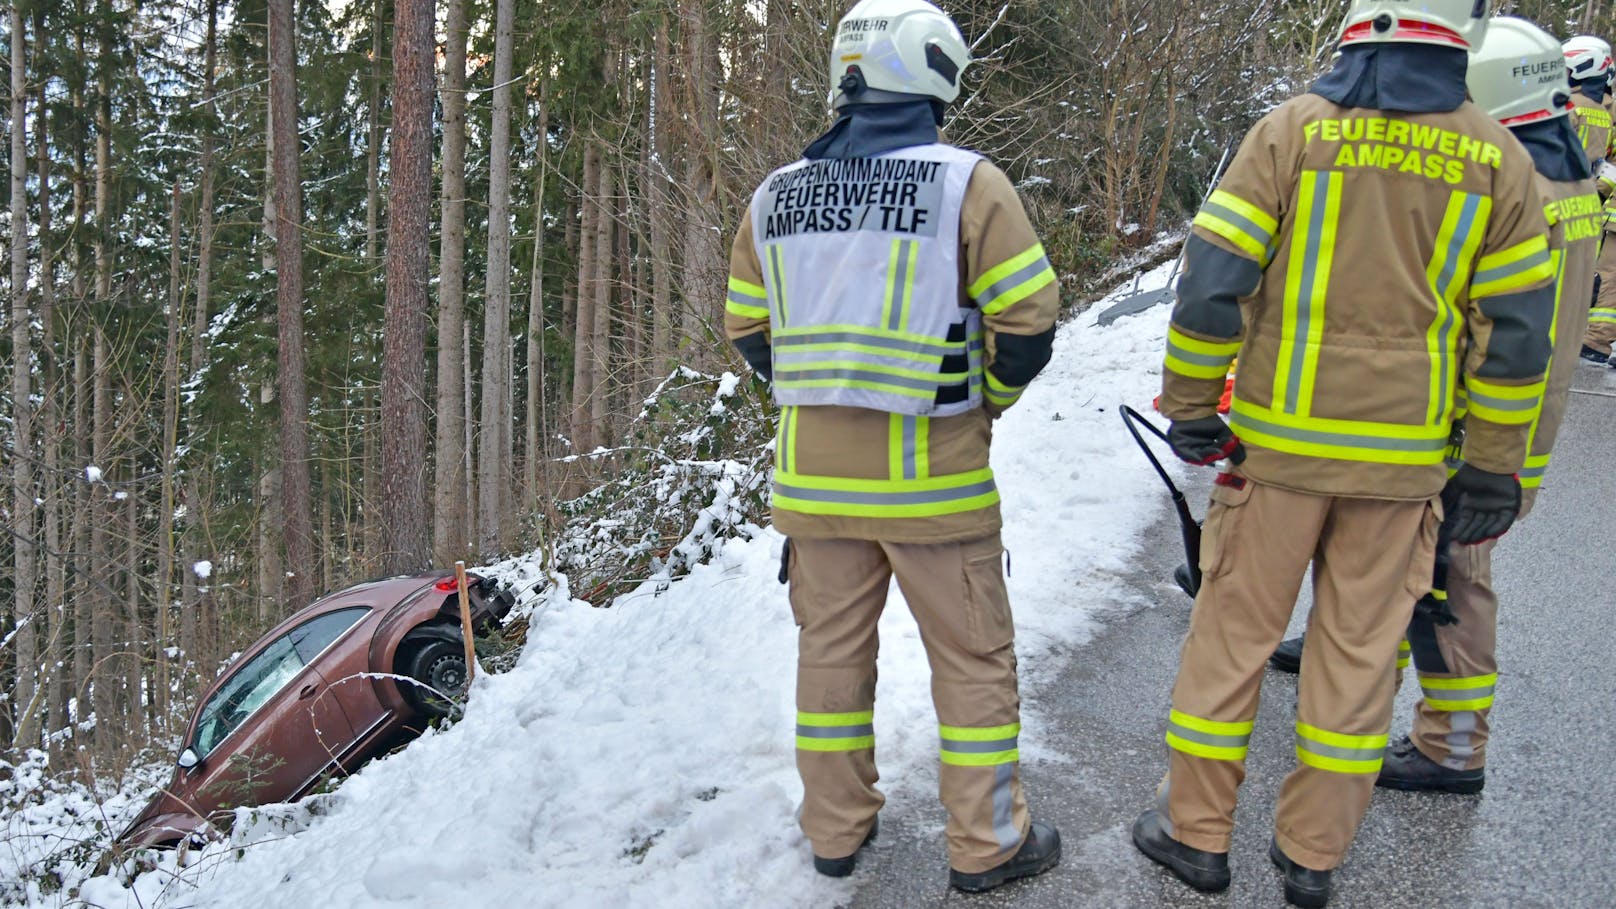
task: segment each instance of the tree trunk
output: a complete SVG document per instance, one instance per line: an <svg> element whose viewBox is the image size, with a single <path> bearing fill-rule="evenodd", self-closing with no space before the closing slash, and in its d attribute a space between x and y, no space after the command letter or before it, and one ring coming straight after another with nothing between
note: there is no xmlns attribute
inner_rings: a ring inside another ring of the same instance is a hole
<svg viewBox="0 0 1616 909"><path fill-rule="evenodd" d="M73 484L72 554L70 563L73 579L73 687L71 697L75 703L73 722L81 724L93 714L91 684L96 636L93 631L99 620L101 591L91 583L94 541L90 540L91 510L97 488L78 473ZM92 359L88 339L79 336L74 358L72 418L75 466L90 464L94 449L91 402L93 395L90 373ZM83 205L79 205L76 221L82 226ZM75 276L75 283L82 285L82 279Z"/></svg>
<svg viewBox="0 0 1616 909"><path fill-rule="evenodd" d="M295 25L292 0L269 0L270 85L276 219L277 296L279 360L282 514L288 580L283 609L288 611L307 605L315 596L311 504L303 326L302 223L303 217L299 162L300 146L297 125Z"/></svg>
<svg viewBox="0 0 1616 909"><path fill-rule="evenodd" d="M177 447L180 382L179 354L181 307L181 281L180 188L177 180L173 183L170 219L170 279L164 359L163 434L161 465L161 504L158 515L157 562L153 601L156 611L156 644L154 656L157 680L154 688L153 715L166 725L168 719L169 667L168 648L171 643L170 617L173 605L172 584L174 568L175 456Z"/></svg>
<svg viewBox="0 0 1616 909"><path fill-rule="evenodd" d="M47 672L48 690L44 730L49 734L68 726L66 711L71 691L71 673L65 670L66 651L63 636L69 627L65 607L65 568L62 557L62 515L63 503L60 461L60 401L63 394L60 363L56 355L55 265L51 224L50 161L45 80L39 80L36 117L37 169L39 187L38 236L40 251L40 321L42 328L40 365L42 396L40 444L43 452L44 575L45 597L42 614L49 617L43 659ZM36 34L44 34L45 7L36 8Z"/></svg>
<svg viewBox="0 0 1616 909"><path fill-rule="evenodd" d="M382 51L384 47L385 17L384 0L374 0L372 28L372 50L367 148L366 242L365 259L367 268L374 269L379 263L380 171L380 147L383 140L383 128L381 114L382 84Z"/></svg>
<svg viewBox="0 0 1616 909"><path fill-rule="evenodd" d="M511 353L510 330L510 93L514 0L497 0L496 11L493 104L489 152L490 162L485 318L483 345L484 366L478 458L478 554L486 560L503 550L503 513L510 509L511 449L511 415L507 409Z"/></svg>
<svg viewBox="0 0 1616 909"><path fill-rule="evenodd" d="M604 164L598 168L599 187L596 193L596 233L593 286L594 294L590 368L592 393L590 400L594 445L610 445L612 441L609 404L611 383L610 330L612 311L612 261L614 257L614 168Z"/></svg>
<svg viewBox="0 0 1616 909"><path fill-rule="evenodd" d="M448 564L467 553L469 515L462 489L466 481L465 458L460 400L467 365L458 348L465 316L464 299L466 94L467 0L450 0L447 12L443 93L442 220L440 255L437 371L434 506L434 550L440 564Z"/></svg>
<svg viewBox="0 0 1616 909"><path fill-rule="evenodd" d="M685 73L689 96L690 120L696 134L690 148L685 191L685 233L682 290L681 340L687 343L702 337L702 323L719 310L726 260L718 230L718 173L714 163L718 130L718 88L720 80L716 41L708 27L706 0L684 0L687 32ZM697 343L687 347L698 364L702 362L705 345Z"/></svg>
<svg viewBox="0 0 1616 909"><path fill-rule="evenodd" d="M116 609L111 588L92 580L112 575L108 530L116 516L102 482L89 487L90 551L89 577L96 609L92 639L92 697L97 723L95 740L99 756L110 757L114 748L113 734L117 688L115 666L106 664L113 658ZM113 62L110 0L104 0L100 14L100 53L96 107L95 192L95 304L101 314L112 306L111 205L111 89L110 68ZM104 477L112 477L110 377L111 364L100 315L93 318L94 350L92 365L91 458Z"/></svg>
<svg viewBox="0 0 1616 909"><path fill-rule="evenodd" d="M582 218L579 241L572 396L572 455L584 456L596 447L591 405L594 390L592 366L593 362L594 312L597 247L596 223L600 206L595 196L602 168L600 142L586 139L580 197ZM574 474L587 471L587 464L578 460Z"/></svg>
<svg viewBox="0 0 1616 909"><path fill-rule="evenodd" d="M675 340L676 316L673 309L672 288L672 226L670 222L670 180L667 137L677 120L670 103L667 82L671 77L667 30L665 25L659 29L656 39L653 76L654 90L651 97L651 156L644 188L650 230L652 303L652 331L651 350L653 379L659 379L671 369L677 351Z"/></svg>
<svg viewBox="0 0 1616 909"><path fill-rule="evenodd" d="M434 0L395 0L393 60L394 124L391 153L382 388L381 521L384 574L398 574L425 568L431 564L430 532L426 483L427 467L425 386L432 159Z"/></svg>
<svg viewBox="0 0 1616 909"><path fill-rule="evenodd" d="M545 327L543 295L545 238L544 199L548 161L548 136L549 104L542 85L539 92L540 109L538 119L536 161L537 172L534 194L534 242L531 263L531 277L527 328L526 421L524 485L523 493L528 507L537 511L537 499L540 494L540 469L546 460L545 441L548 435L547 414L545 403Z"/></svg>
<svg viewBox="0 0 1616 909"><path fill-rule="evenodd" d="M35 607L37 553L34 527L36 510L33 483L32 375L30 325L28 305L28 232L26 186L28 159L25 130L27 96L24 21L20 8L13 3L10 13L11 44L10 179L11 250L12 408L13 434L12 483L13 619L16 677L12 703L16 712L13 745L26 748L38 744L38 626Z"/></svg>

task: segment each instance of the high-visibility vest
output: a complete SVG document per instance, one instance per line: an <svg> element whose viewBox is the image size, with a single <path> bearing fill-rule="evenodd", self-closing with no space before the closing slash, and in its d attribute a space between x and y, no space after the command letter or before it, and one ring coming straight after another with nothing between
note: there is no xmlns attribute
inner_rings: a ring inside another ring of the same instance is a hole
<svg viewBox="0 0 1616 909"><path fill-rule="evenodd" d="M951 416L982 404L984 342L980 310L960 305L959 225L961 205L978 155L946 144L910 147L873 158L802 160L773 172L754 193L751 210L755 248L764 273L770 322L774 396L781 405L844 405L914 416Z"/></svg>

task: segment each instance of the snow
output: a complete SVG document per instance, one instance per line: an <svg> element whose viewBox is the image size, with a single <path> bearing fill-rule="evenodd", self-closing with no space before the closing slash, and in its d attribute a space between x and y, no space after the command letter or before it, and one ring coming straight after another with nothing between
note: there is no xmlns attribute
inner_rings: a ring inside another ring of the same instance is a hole
<svg viewBox="0 0 1616 909"><path fill-rule="evenodd" d="M207 560L199 560L192 566L192 570L196 577L204 580L210 578L213 572L214 567L212 562Z"/></svg>
<svg viewBox="0 0 1616 909"><path fill-rule="evenodd" d="M102 478L103 474L101 469L94 465L86 465L84 472L86 481L92 484L99 482Z"/></svg>
<svg viewBox="0 0 1616 909"><path fill-rule="evenodd" d="M751 539L730 540L676 584L649 582L604 610L571 598L563 576L517 607L530 614L529 644L514 668L500 675L478 675L463 720L373 764L318 801L241 813L231 841L185 857L169 853L126 889L127 874L96 877L83 885L82 900L103 907L405 907L541 905L559 907L804 907L848 904L860 880L834 881L816 874L793 816L801 793L793 752L795 630L783 586L775 581L782 538L770 528L752 528ZM1120 424L1116 404L1146 409L1158 388L1167 306L1101 328L1081 316L1060 328L1051 365L996 427L993 462L1002 493L1023 700L1022 758L1029 763L1063 759L1043 746L1046 717L1040 698L1069 648L1087 641L1108 607L1117 604L1134 539L1166 506L1166 496ZM914 623L895 588L883 617L876 715L879 765L890 802L935 809L936 749L927 664ZM527 592L543 574L538 553L485 569ZM1170 262L1145 275L1136 289L1164 287ZM199 561L192 570L204 579L212 565Z"/></svg>

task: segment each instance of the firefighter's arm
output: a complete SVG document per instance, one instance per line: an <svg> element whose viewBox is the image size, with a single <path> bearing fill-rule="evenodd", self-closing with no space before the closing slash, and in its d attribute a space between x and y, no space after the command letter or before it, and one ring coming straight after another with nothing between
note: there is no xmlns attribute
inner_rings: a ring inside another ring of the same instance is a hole
<svg viewBox="0 0 1616 909"><path fill-rule="evenodd" d="M1554 307L1554 276L1543 204L1533 181L1533 167L1523 148L1511 148L1494 182L1493 210L1470 281L1466 317L1469 339L1463 381L1468 404L1464 460L1482 471L1512 475L1521 469L1527 454L1532 424L1541 409L1552 346L1551 336Z"/></svg>
<svg viewBox="0 0 1616 909"><path fill-rule="evenodd" d="M961 209L960 236L964 280L968 296L982 314L985 338L985 408L995 417L1014 404L1025 388L1050 360L1059 301L1057 278L1009 178L995 165L982 160L973 171Z"/></svg>
<svg viewBox="0 0 1616 909"><path fill-rule="evenodd" d="M1215 416L1230 367L1240 348L1244 330L1239 300L1255 293L1277 247L1283 193L1280 185L1288 179L1290 167L1280 159L1271 120L1265 118L1245 137L1224 178L1197 213L1184 249L1184 264L1168 333L1159 410L1175 423Z"/></svg>
<svg viewBox="0 0 1616 909"><path fill-rule="evenodd" d="M772 366L769 327L769 311L761 265L754 245L750 207L745 212L731 251L725 314L725 330L728 337L757 374L766 380L772 380Z"/></svg>

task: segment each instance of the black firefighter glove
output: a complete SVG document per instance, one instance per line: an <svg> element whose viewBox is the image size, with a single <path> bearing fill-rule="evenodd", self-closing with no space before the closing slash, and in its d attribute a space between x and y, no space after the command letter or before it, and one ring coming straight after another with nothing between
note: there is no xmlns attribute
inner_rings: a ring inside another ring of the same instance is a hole
<svg viewBox="0 0 1616 909"><path fill-rule="evenodd" d="M1176 455L1185 462L1199 466L1207 466L1227 457L1236 466L1245 460L1245 450L1221 417L1213 415L1197 419L1172 422L1167 433L1167 440Z"/></svg>
<svg viewBox="0 0 1616 909"><path fill-rule="evenodd" d="M1443 506L1452 527L1452 539L1455 543L1470 545L1501 537L1511 526L1518 515L1522 504L1522 491L1518 480L1514 475L1486 472L1466 463L1450 478L1441 495Z"/></svg>

